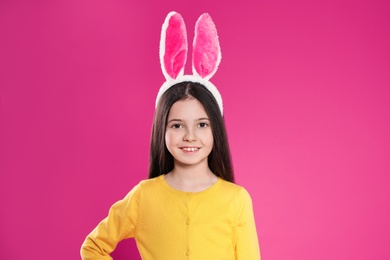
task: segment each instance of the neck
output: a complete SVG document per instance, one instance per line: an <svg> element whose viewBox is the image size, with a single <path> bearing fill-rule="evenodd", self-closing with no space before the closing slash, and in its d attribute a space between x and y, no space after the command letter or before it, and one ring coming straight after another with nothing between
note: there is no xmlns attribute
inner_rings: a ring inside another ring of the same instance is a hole
<svg viewBox="0 0 390 260"><path fill-rule="evenodd" d="M218 178L212 172L209 168L207 164L203 165L193 165L195 166L182 165L175 163L173 170L165 176L167 183L174 188L182 191L191 192L196 192L204 190L210 187L216 182Z"/></svg>

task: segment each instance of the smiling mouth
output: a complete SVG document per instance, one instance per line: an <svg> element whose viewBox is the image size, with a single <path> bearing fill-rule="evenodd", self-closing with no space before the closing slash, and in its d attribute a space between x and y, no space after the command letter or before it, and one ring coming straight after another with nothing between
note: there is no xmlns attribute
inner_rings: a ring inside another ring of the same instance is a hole
<svg viewBox="0 0 390 260"><path fill-rule="evenodd" d="M199 148L195 147L183 147L182 150L189 152L193 152L199 150Z"/></svg>

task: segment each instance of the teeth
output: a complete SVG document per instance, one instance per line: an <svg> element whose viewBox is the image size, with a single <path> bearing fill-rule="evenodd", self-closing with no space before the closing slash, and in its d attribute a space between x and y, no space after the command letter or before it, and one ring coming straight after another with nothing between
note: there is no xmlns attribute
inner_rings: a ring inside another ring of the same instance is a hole
<svg viewBox="0 0 390 260"><path fill-rule="evenodd" d="M199 149L194 147L189 148L191 147L189 147L182 148L183 150L193 152Z"/></svg>

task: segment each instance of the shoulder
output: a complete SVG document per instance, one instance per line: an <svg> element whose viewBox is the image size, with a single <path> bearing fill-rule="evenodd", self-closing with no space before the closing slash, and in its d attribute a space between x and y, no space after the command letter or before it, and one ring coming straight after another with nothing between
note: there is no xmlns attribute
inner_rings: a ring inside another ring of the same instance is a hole
<svg viewBox="0 0 390 260"><path fill-rule="evenodd" d="M254 213L250 213L253 211L252 205L252 201L251 197L249 193L243 186L233 183L222 180L221 181L216 195L214 196L219 198L218 201L220 204L225 206L226 214L234 217L235 221L240 221L240 219L249 217L249 216Z"/></svg>
<svg viewBox="0 0 390 260"><path fill-rule="evenodd" d="M250 196L247 190L242 186L235 183L230 182L221 179L220 181L221 181L220 189L222 189L226 192L232 193L237 196L247 197Z"/></svg>
<svg viewBox="0 0 390 260"><path fill-rule="evenodd" d="M127 201L134 200L139 201L141 196L147 192L153 190L154 190L159 187L161 187L161 185L163 178L163 174L162 176L154 177L156 178L142 180L130 190L124 198L123 201Z"/></svg>
<svg viewBox="0 0 390 260"><path fill-rule="evenodd" d="M221 180L221 184L220 186L219 193L223 194L229 200L231 204L235 204L236 206L241 207L245 205L251 205L252 201L251 197L249 193L243 186L223 180Z"/></svg>
<svg viewBox="0 0 390 260"><path fill-rule="evenodd" d="M139 196L142 196L142 194L146 194L160 192L164 190L164 175L160 175L160 176L154 178L148 179L143 180L138 183L133 189L135 191L131 191L129 192L134 192L139 194Z"/></svg>
<svg viewBox="0 0 390 260"><path fill-rule="evenodd" d="M158 187L160 187L162 183L163 185L164 179L164 175L160 175L160 176L149 179L144 180L140 181L140 183L136 186L139 186L140 189L148 189Z"/></svg>
<svg viewBox="0 0 390 260"><path fill-rule="evenodd" d="M155 178L142 180L136 185L128 192L127 196L130 196L139 193L143 190L148 189L153 187L158 186L162 183L163 177L163 175L156 177Z"/></svg>

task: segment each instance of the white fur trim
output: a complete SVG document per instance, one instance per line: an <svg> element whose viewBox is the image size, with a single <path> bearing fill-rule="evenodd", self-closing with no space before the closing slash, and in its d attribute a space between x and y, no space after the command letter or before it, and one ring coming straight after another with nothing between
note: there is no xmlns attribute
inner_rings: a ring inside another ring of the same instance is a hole
<svg viewBox="0 0 390 260"><path fill-rule="evenodd" d="M156 107L162 95L172 86L178 83L187 81L201 84L207 88L212 94L216 100L220 109L222 115L223 113L223 105L222 98L220 93L213 83L197 75L183 75L174 80L169 80L164 83L159 90L156 100Z"/></svg>

